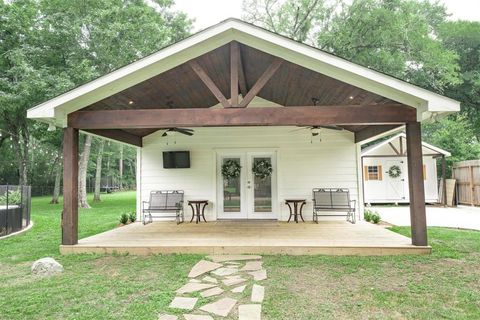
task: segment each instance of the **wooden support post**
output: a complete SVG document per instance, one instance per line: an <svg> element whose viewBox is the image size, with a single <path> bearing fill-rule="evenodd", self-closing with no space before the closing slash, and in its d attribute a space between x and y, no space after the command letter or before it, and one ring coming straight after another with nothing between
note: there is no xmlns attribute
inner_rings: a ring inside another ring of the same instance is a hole
<svg viewBox="0 0 480 320"><path fill-rule="evenodd" d="M230 82L231 86L230 103L232 107L238 107L239 83L239 61L240 59L239 46L237 42L232 42L230 46L230 74L231 72Z"/></svg>
<svg viewBox="0 0 480 320"><path fill-rule="evenodd" d="M64 202L62 216L62 245L74 245L78 243L78 145L79 133L78 129L68 127L64 129L63 148L64 167L63 186L63 192Z"/></svg>
<svg viewBox="0 0 480 320"><path fill-rule="evenodd" d="M445 155L442 155L442 177L443 181L442 190L443 195L442 198L442 204L445 206L447 206L447 202L446 185L446 160Z"/></svg>
<svg viewBox="0 0 480 320"><path fill-rule="evenodd" d="M423 174L423 167L421 133L421 124L418 122L409 122L406 124L407 146L407 157L409 184L410 206L411 232L412 234L412 244L419 246L426 246L428 242L427 237L426 217L425 196Z"/></svg>

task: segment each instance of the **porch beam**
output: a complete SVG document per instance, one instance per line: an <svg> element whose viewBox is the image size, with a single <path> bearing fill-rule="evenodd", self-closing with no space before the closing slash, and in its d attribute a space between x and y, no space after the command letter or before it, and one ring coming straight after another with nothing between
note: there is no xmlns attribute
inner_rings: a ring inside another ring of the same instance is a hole
<svg viewBox="0 0 480 320"><path fill-rule="evenodd" d="M122 130L114 129L91 129L87 130L83 130L89 133L118 141L135 146L140 147L142 147L142 137L137 136L133 134L126 132Z"/></svg>
<svg viewBox="0 0 480 320"><path fill-rule="evenodd" d="M62 229L62 245L74 245L78 243L78 144L79 134L78 129L68 127L64 129L63 146L64 171L63 178L63 194L64 200L61 225Z"/></svg>
<svg viewBox="0 0 480 320"><path fill-rule="evenodd" d="M401 126L400 124L393 125L389 124L390 125L376 125L368 127L359 131L355 132L355 143L363 142L364 141L368 139L397 128ZM413 120L411 121L417 121L415 120L417 119Z"/></svg>
<svg viewBox="0 0 480 320"><path fill-rule="evenodd" d="M423 177L423 160L421 134L421 124L418 122L409 122L406 124L407 148L407 158L409 185L410 207L411 230L412 238L412 245L425 246L428 244L427 237L426 214L424 182Z"/></svg>
<svg viewBox="0 0 480 320"><path fill-rule="evenodd" d="M248 88L246 80L244 68L242 58L240 46L239 45L237 46L238 50L238 55L239 59L238 62L239 82L239 86L242 97L245 97L246 96L248 92Z"/></svg>
<svg viewBox="0 0 480 320"><path fill-rule="evenodd" d="M222 105L225 109L226 108L230 107L230 104L223 94L217 86L202 67L195 61L193 60L189 62L189 64L192 69L197 75L200 79L207 87Z"/></svg>
<svg viewBox="0 0 480 320"><path fill-rule="evenodd" d="M230 93L230 103L232 107L238 107L239 83L239 61L240 59L239 46L237 42L233 41L230 45L230 86L231 84Z"/></svg>
<svg viewBox="0 0 480 320"><path fill-rule="evenodd" d="M281 107L275 108L268 107L248 108L196 108L172 109L107 110L78 111L68 115L68 125L72 127L86 130L91 129L164 128L179 127L210 127L233 126L304 126L354 124L368 125L373 124L396 124L396 127L406 122L416 121L416 109L401 105L385 105L381 107L377 105L365 106L346 106L314 106Z"/></svg>
<svg viewBox="0 0 480 320"><path fill-rule="evenodd" d="M272 62L269 66L259 78L240 103L238 107L247 107L248 105L261 90L279 68L284 60L277 58Z"/></svg>

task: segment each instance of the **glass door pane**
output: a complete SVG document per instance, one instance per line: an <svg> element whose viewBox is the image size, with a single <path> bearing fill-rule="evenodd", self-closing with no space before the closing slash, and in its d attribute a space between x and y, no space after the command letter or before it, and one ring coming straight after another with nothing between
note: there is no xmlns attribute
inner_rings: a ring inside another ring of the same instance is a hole
<svg viewBox="0 0 480 320"><path fill-rule="evenodd" d="M233 178L226 178L222 176L223 184L223 212L240 213L241 211L241 175L237 176L239 177ZM230 158L223 158L222 162L222 166L229 161L232 161L240 165L242 160L238 157L232 157Z"/></svg>
<svg viewBox="0 0 480 320"><path fill-rule="evenodd" d="M272 175L259 175L253 174L253 187L254 209L255 213L268 213L272 212ZM263 168L268 167L268 165L272 166L272 162L271 157L253 157L253 167L258 166L256 167ZM263 165L267 163L267 166Z"/></svg>

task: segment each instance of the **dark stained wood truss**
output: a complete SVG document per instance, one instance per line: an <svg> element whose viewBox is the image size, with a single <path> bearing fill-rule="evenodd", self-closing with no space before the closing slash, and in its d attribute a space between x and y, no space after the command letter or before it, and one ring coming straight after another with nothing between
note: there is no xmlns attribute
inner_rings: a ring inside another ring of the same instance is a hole
<svg viewBox="0 0 480 320"><path fill-rule="evenodd" d="M131 129L183 127L210 127L233 126L308 126L357 123L368 125L390 123L400 125L406 122L416 120L416 109L401 105L388 105L381 109L375 105L368 106L323 106L319 107L301 106L278 108L265 107L243 108L175 109L109 110L85 111L78 111L68 115L68 126L76 128L89 129Z"/></svg>
<svg viewBox="0 0 480 320"><path fill-rule="evenodd" d="M246 110L255 97L259 97L279 105L291 108L296 106L322 108L337 106L354 106L364 108L376 106L375 113L382 113L384 109L403 107L397 102L340 81L237 42L233 41L214 50L95 103L80 111L107 110L183 110L182 113L189 112L193 120L195 114L190 111L206 109L219 104L222 109L232 109L239 108ZM404 122L359 122L360 117L349 122L326 123L329 118L324 116L319 120L317 115L318 122L308 121L312 125L336 125L355 133L355 141L359 142L377 134L399 127ZM94 133L138 146L142 137L164 127L163 120L155 127L143 128L139 126L125 127L121 129L113 127L107 132L98 131ZM196 121L187 122L192 126L213 125L199 121L204 118L195 116ZM228 123L243 123L236 113L234 119ZM260 125L265 120L258 120L256 124L246 120L245 125ZM217 121L214 125L218 125L221 121ZM304 121L300 121L304 125L308 124ZM172 123L165 127L173 127ZM276 123L286 123L284 120ZM344 108L337 111L346 111Z"/></svg>

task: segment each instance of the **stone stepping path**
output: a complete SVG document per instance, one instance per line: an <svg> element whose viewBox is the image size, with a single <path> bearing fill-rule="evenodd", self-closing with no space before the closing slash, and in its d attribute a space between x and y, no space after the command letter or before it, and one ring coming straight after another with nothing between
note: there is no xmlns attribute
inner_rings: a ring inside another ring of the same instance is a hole
<svg viewBox="0 0 480 320"><path fill-rule="evenodd" d="M201 307L200 306L200 310L202 310L219 316L226 317L230 312L233 308L237 302L237 300L230 298L223 298L213 303L208 304Z"/></svg>
<svg viewBox="0 0 480 320"><path fill-rule="evenodd" d="M203 274L209 272L218 268L223 267L223 265L218 263L213 262L204 260L201 260L193 267L188 275L189 278L194 278Z"/></svg>
<svg viewBox="0 0 480 320"><path fill-rule="evenodd" d="M260 320L261 318L261 305L259 304L249 304L247 305L241 305L238 307L239 319L240 320Z"/></svg>
<svg viewBox="0 0 480 320"><path fill-rule="evenodd" d="M213 320L225 317L234 318L241 320L261 320L261 311L266 289L256 282L267 279L267 273L263 266L262 257L257 255L211 255L200 261L194 265L188 275L189 281L175 291L176 296L168 307L175 310L175 315L183 310L187 312L180 316L163 313L159 315L158 320Z"/></svg>
<svg viewBox="0 0 480 320"><path fill-rule="evenodd" d="M198 300L198 298L183 297L175 297L174 299L169 306L170 308L181 309L192 310Z"/></svg>
<svg viewBox="0 0 480 320"><path fill-rule="evenodd" d="M262 303L264 298L264 287L256 284L253 284L251 296L251 301L254 302Z"/></svg>
<svg viewBox="0 0 480 320"><path fill-rule="evenodd" d="M184 314L184 316L185 320L214 320L214 318L208 315L200 315L188 314Z"/></svg>

